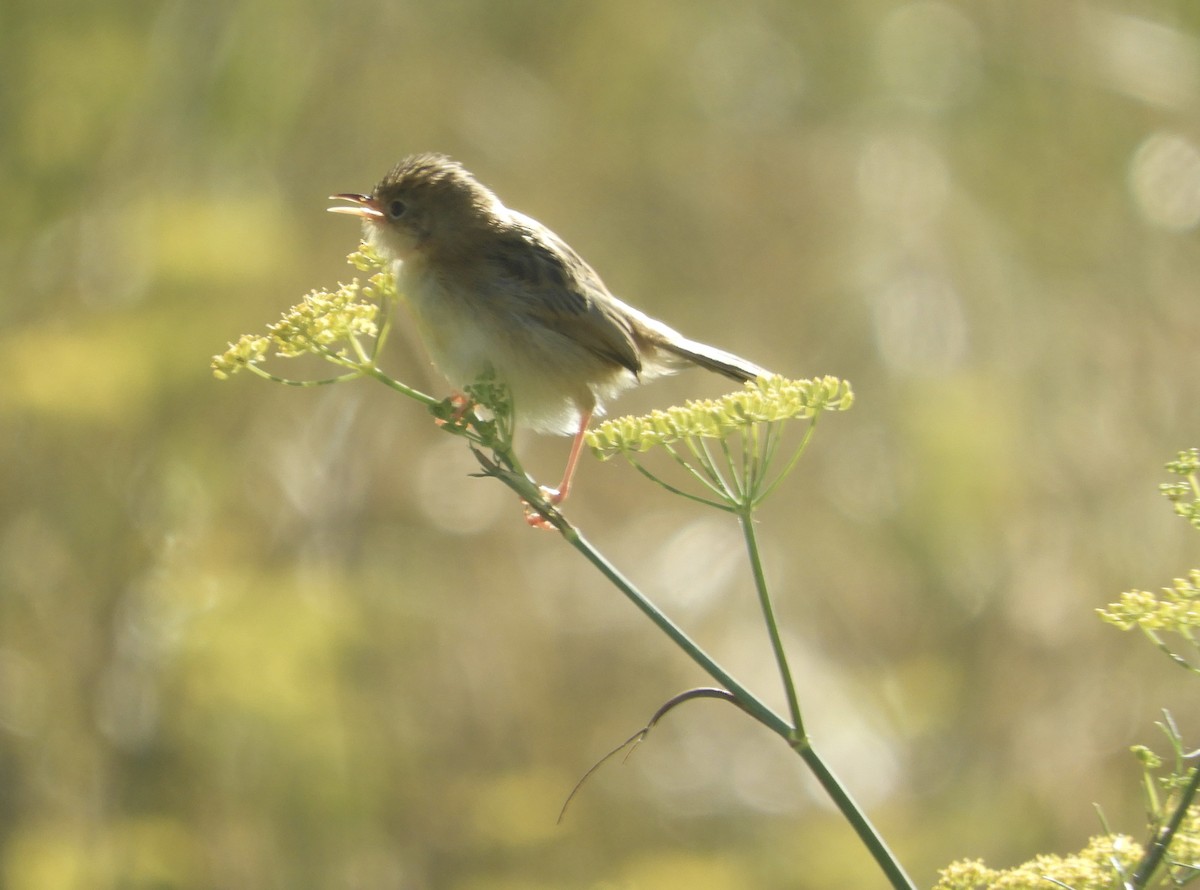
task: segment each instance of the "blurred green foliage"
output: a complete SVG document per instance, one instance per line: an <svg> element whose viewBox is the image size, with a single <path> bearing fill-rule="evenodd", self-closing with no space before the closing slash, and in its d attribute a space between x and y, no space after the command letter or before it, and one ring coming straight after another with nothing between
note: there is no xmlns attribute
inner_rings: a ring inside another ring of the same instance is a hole
<svg viewBox="0 0 1200 890"><path fill-rule="evenodd" d="M553 819L578 775L696 672L553 539L527 531L515 504L446 444L420 409L367 385L307 391L211 379L208 358L243 331L258 331L306 291L341 277L357 233L324 210L326 194L367 188L404 153L440 149L460 158L510 205L540 218L580 249L617 294L681 329L793 377L831 374L854 381L858 408L825 430L761 522L766 556L812 733L920 883L951 859L980 857L997 866L1085 846L1098 802L1117 832L1142 826L1137 770L1126 750L1170 706L1186 739L1200 736L1185 673L1090 617L1115 594L1195 563L1187 528L1162 511L1152 486L1162 457L1199 440L1200 6L1183 0L744 2L187 3L20 1L0 7L0 259L5 293L0 309L0 790L0 883L15 890L172 887L585 888L879 887L874 866L778 742L715 705L672 717L627 764L594 776L561 828ZM588 463L569 508L572 519L733 670L766 689L773 680L734 526L673 502L618 463ZM618 409L635 413L721 392L721 382L687 374L629 395ZM417 348L394 338L394 375L437 391ZM560 468L565 442L527 436L528 466L549 477Z"/></svg>

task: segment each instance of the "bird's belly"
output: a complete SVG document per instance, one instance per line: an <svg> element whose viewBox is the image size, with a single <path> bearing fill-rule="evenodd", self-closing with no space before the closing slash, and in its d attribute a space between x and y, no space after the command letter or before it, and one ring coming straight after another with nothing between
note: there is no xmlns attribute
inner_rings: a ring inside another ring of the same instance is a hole
<svg viewBox="0 0 1200 890"><path fill-rule="evenodd" d="M398 275L398 288L408 301L417 322L421 338L435 367L459 390L491 371L510 388L518 423L545 432L568 434L575 432L581 414L595 407L596 398L590 385L595 372L581 374L570 357L575 345L571 343L552 345L545 341L553 333L525 325L516 319L496 317L497 308L475 293L448 289L430 275L405 274L403 265Z"/></svg>
<svg viewBox="0 0 1200 890"><path fill-rule="evenodd" d="M399 289L408 302L416 320L421 338L434 364L456 387L461 388L479 378L491 365L486 323L470 297L443 288L428 276L405 275L408 264L400 266L397 277Z"/></svg>

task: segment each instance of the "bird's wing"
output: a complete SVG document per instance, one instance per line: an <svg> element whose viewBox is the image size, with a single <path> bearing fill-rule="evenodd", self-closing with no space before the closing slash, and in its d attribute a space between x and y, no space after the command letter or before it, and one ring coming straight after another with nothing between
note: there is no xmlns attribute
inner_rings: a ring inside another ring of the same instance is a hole
<svg viewBox="0 0 1200 890"><path fill-rule="evenodd" d="M642 366L630 319L621 311L622 305L608 291L596 272L561 239L535 221L512 212L512 221L487 257L489 265L509 285L502 290L512 302L511 310L526 318L528 323L557 333L602 358L638 374Z"/></svg>

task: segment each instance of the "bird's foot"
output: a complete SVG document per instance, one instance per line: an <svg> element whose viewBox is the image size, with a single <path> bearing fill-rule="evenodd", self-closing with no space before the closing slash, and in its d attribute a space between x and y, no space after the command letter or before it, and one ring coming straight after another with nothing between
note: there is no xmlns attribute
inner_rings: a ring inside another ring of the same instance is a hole
<svg viewBox="0 0 1200 890"><path fill-rule="evenodd" d="M532 528L548 531L556 530L554 524L530 503L523 500L522 504L524 509L526 523ZM556 507L565 500L565 494L556 489L541 487L541 491L550 505Z"/></svg>
<svg viewBox="0 0 1200 890"><path fill-rule="evenodd" d="M459 427L462 424L463 418L475 408L476 404L472 399L461 393L455 393L450 397L450 401L454 408L452 415L449 419L437 418L434 421L437 426L443 426L449 423Z"/></svg>

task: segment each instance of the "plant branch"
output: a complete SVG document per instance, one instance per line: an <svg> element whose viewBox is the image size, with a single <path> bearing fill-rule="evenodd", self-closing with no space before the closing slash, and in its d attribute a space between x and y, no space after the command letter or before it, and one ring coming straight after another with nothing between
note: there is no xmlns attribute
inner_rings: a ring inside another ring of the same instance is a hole
<svg viewBox="0 0 1200 890"><path fill-rule="evenodd" d="M916 886L904 871L898 860L864 812L821 758L798 726L790 724L739 682L650 600L583 536L557 509L546 503L537 485L527 477L505 472L477 450L476 454L488 475L495 475L534 507L559 531L563 538L642 611L664 633L710 676L731 694L735 703L759 722L786 740L808 766L867 848L895 890L916 890ZM789 702L798 718L799 711L792 688Z"/></svg>
<svg viewBox="0 0 1200 890"><path fill-rule="evenodd" d="M1164 858L1190 808L1200 786L1200 765L1192 768L1191 779L1185 787L1168 823L1161 828L1134 874L1132 880L1132 887L1137 888L1146 887Z"/></svg>
<svg viewBox="0 0 1200 890"><path fill-rule="evenodd" d="M900 864L898 860L853 798L807 740L797 740L791 746L804 761L841 812L850 823L888 879L894 890L916 890L916 886Z"/></svg>
<svg viewBox="0 0 1200 890"><path fill-rule="evenodd" d="M801 741L806 736L793 677L790 670L766 580L759 549L751 510L747 509L739 513L739 517L758 596L777 665L784 688L795 734L789 738L789 742Z"/></svg>

